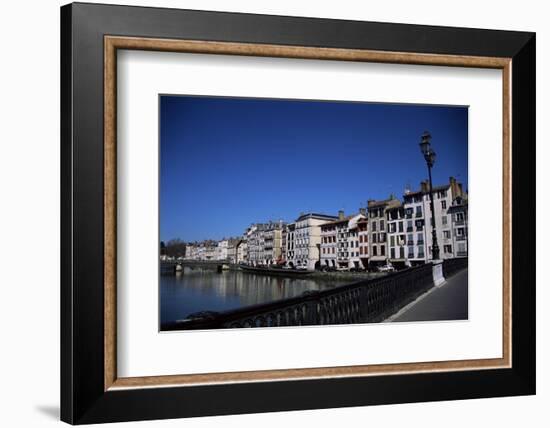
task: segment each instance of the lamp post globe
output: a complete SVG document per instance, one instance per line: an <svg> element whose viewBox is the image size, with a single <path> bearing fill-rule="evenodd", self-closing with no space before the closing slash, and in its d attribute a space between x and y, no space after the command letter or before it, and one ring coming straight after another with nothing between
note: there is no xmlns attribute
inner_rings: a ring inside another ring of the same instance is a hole
<svg viewBox="0 0 550 428"><path fill-rule="evenodd" d="M421 137L420 147L422 154L426 157L431 151L431 145L430 143L431 139L431 135L428 131L424 131L424 132Z"/></svg>

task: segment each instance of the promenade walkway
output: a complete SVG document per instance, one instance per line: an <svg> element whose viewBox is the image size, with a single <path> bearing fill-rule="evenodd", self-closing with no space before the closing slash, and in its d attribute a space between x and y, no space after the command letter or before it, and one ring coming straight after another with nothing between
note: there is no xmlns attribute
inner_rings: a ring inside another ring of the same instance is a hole
<svg viewBox="0 0 550 428"><path fill-rule="evenodd" d="M402 322L448 320L464 320L468 319L468 268L458 272L449 278L443 286L439 287L434 287L416 300L402 309L396 314L387 320L393 322Z"/></svg>

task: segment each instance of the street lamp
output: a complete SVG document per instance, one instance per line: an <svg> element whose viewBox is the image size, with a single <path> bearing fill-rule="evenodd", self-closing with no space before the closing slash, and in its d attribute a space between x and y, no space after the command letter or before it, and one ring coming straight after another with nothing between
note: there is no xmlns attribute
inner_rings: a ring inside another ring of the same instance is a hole
<svg viewBox="0 0 550 428"><path fill-rule="evenodd" d="M420 148L428 167L429 181L429 187L430 203L431 215L432 237L432 260L439 260L439 248L437 240L435 217L433 195L433 191L431 170L435 162L436 154L432 148L430 143L431 137L430 132L426 131L421 136Z"/></svg>

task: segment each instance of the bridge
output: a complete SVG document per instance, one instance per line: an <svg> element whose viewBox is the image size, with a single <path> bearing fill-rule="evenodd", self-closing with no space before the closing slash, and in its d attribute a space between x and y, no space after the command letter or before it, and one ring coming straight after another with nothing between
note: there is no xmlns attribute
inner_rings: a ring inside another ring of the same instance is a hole
<svg viewBox="0 0 550 428"><path fill-rule="evenodd" d="M161 261L161 274L172 274L181 268L186 267L197 268L201 268L221 270L229 267L233 264L228 260L188 260L184 259L184 260Z"/></svg>
<svg viewBox="0 0 550 428"><path fill-rule="evenodd" d="M388 321L395 314L413 304L429 291L435 289L434 295L439 287L434 287L433 266L429 264L411 268L371 280L366 280L322 291L309 291L299 296L222 312L205 311L193 314L182 320L163 324L161 330L186 330L224 328L322 325L363 323ZM449 282L455 274L467 271L468 258L458 258L443 261L443 274Z"/></svg>

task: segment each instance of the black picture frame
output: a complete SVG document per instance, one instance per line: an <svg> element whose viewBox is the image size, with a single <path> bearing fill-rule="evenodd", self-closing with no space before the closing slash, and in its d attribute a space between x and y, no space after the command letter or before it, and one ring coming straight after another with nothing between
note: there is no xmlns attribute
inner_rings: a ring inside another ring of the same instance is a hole
<svg viewBox="0 0 550 428"><path fill-rule="evenodd" d="M274 16L76 3L61 7L61 420L77 424L340 407L535 394L535 384L535 37L535 33ZM202 386L104 390L104 253L103 113L104 35L127 36L357 49L438 54L500 57L512 58L512 206L521 208L512 210L512 367L507 369L477 370L322 379L225 384Z"/></svg>

